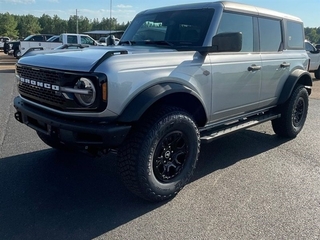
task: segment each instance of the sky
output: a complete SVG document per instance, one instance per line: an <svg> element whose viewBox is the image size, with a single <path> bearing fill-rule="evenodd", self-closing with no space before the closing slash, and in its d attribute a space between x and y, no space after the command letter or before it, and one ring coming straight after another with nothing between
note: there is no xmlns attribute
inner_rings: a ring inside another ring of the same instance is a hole
<svg viewBox="0 0 320 240"><path fill-rule="evenodd" d="M9 12L10 14L21 15L31 14L37 17L39 17L45 14L52 16L57 15L63 19L69 19L70 15L76 15L86 17L91 20L95 18L101 20L103 17L107 18L111 17L116 18L118 23L126 23L132 20L137 13L146 9L180 4L200 2L207 2L210 0L162 0L160 1L140 0L67 0L0 0L0 13L4 13ZM233 1L270 9L299 17L304 21L305 27L320 27L320 10L319 6L320 0L231 0Z"/></svg>

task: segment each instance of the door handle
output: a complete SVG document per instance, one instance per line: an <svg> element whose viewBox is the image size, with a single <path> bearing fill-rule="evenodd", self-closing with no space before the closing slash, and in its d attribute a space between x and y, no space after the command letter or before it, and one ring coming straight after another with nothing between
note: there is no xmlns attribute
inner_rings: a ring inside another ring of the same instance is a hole
<svg viewBox="0 0 320 240"><path fill-rule="evenodd" d="M248 67L248 71L254 72L260 70L261 68L262 67L254 64Z"/></svg>
<svg viewBox="0 0 320 240"><path fill-rule="evenodd" d="M285 62L280 65L281 68L285 68L290 67L290 63L287 63Z"/></svg>

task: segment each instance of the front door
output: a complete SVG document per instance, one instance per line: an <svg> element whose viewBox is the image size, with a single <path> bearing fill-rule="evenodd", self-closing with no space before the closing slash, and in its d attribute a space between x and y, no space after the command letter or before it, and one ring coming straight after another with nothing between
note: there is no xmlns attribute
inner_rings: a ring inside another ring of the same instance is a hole
<svg viewBox="0 0 320 240"><path fill-rule="evenodd" d="M217 33L227 33L238 32L242 34L242 47L240 52L235 53L231 52L221 53L215 53L209 54L212 68L212 104L210 120L214 122L228 118L257 109L259 105L261 82L261 58L260 54L257 50L256 38L254 30L256 26L255 18L253 16L238 13L224 12L221 19Z"/></svg>

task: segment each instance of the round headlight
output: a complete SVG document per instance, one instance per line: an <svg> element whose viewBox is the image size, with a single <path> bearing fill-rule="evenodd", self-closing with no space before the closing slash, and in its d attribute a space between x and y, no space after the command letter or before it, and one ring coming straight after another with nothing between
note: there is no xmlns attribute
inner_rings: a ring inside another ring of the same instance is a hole
<svg viewBox="0 0 320 240"><path fill-rule="evenodd" d="M74 87L75 89L79 89L78 93L75 93L76 98L77 98L81 105L88 107L89 106L93 104L96 98L96 91L94 85L91 80L90 80L86 78L80 78L76 83Z"/></svg>

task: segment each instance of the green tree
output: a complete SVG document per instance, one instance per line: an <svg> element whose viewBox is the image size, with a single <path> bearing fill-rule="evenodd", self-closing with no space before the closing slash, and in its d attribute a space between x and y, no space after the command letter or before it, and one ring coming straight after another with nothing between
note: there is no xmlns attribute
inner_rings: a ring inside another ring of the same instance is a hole
<svg viewBox="0 0 320 240"><path fill-rule="evenodd" d="M54 17L52 19L52 23L53 27L52 32L53 34L57 34L57 35L62 33L66 33L67 31L67 22L66 20L62 20L61 18L56 15L54 15Z"/></svg>
<svg viewBox="0 0 320 240"><path fill-rule="evenodd" d="M95 17L91 23L91 30L100 30L99 26L100 24L99 20L96 18Z"/></svg>
<svg viewBox="0 0 320 240"><path fill-rule="evenodd" d="M18 26L18 30L20 34L20 37L26 37L30 35L40 33L41 29L41 27L39 23L38 18L30 14L26 15L24 15L19 17Z"/></svg>
<svg viewBox="0 0 320 240"><path fill-rule="evenodd" d="M313 43L317 43L320 42L320 28L307 28L309 27L305 28L305 35L307 40Z"/></svg>
<svg viewBox="0 0 320 240"><path fill-rule="evenodd" d="M103 17L99 25L99 30L110 30L110 22L109 18L105 18Z"/></svg>
<svg viewBox="0 0 320 240"><path fill-rule="evenodd" d="M45 33L53 33L53 28L54 28L53 24L53 20L52 20L51 16L47 15L48 14L44 14L38 19L40 20L38 20L41 28L41 30L42 28L41 33L47 34Z"/></svg>
<svg viewBox="0 0 320 240"><path fill-rule="evenodd" d="M91 24L89 19L86 17L81 16L78 20L79 33L90 31L91 31L92 27L92 24Z"/></svg>
<svg viewBox="0 0 320 240"><path fill-rule="evenodd" d="M16 28L17 28L18 23L13 15L12 15L7 12L8 13L2 14L0 14L0 36L7 36L11 38L17 38L18 36L18 32Z"/></svg>
<svg viewBox="0 0 320 240"><path fill-rule="evenodd" d="M68 31L70 33L76 33L77 31L77 17L76 15L72 15L71 17L70 15L68 22L67 21Z"/></svg>

